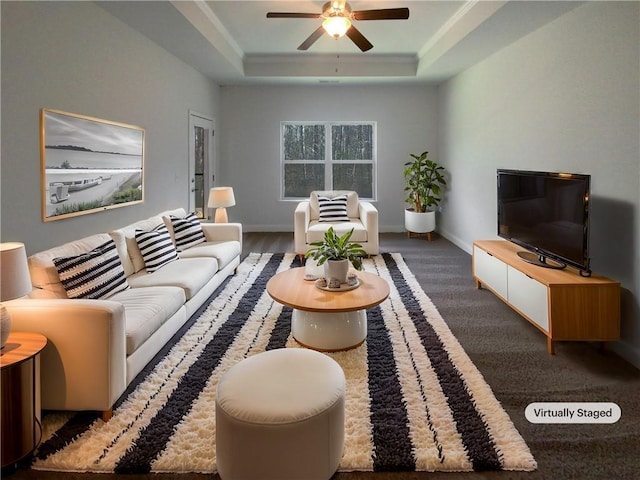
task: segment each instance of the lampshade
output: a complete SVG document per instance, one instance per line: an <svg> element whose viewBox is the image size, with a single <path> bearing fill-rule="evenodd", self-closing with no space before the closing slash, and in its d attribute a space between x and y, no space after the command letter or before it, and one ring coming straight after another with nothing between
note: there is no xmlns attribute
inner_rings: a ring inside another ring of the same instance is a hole
<svg viewBox="0 0 640 480"><path fill-rule="evenodd" d="M324 21L322 25L326 32L333 37L337 39L345 35L347 31L351 26L349 18L341 16L333 16L328 18Z"/></svg>
<svg viewBox="0 0 640 480"><path fill-rule="evenodd" d="M23 243L15 242L8 242L6 243L0 243L0 302L11 300L24 296L31 292L32 288L28 266L25 247ZM5 348L11 328L11 319L9 313L4 305L0 304L0 347Z"/></svg>
<svg viewBox="0 0 640 480"><path fill-rule="evenodd" d="M22 297L28 294L32 291L32 286L28 267L25 247L23 243L15 242L0 243L0 301L6 301Z"/></svg>
<svg viewBox="0 0 640 480"><path fill-rule="evenodd" d="M233 189L232 187L215 187L210 189L210 193L208 201L208 208L230 207L235 205L235 199Z"/></svg>
<svg viewBox="0 0 640 480"><path fill-rule="evenodd" d="M232 187L215 187L210 189L210 193L208 203L208 208L216 208L216 211L214 221L217 223L227 223L228 219L226 211L226 207L235 206L235 200L234 193Z"/></svg>

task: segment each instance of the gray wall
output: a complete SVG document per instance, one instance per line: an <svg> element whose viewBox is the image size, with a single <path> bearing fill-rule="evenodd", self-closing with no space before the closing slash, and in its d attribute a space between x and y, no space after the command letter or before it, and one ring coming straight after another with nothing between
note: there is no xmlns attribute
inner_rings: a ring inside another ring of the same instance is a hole
<svg viewBox="0 0 640 480"><path fill-rule="evenodd" d="M188 206L188 109L216 118L219 88L208 79L92 3L86 2L9 2L1 1L2 66L1 227L2 241L23 241L31 253L88 235L124 225L167 209ZM142 204L45 223L41 219L40 194L39 109L45 107L140 126L146 128L145 200Z"/></svg>
<svg viewBox="0 0 640 480"><path fill-rule="evenodd" d="M295 203L279 201L279 123L284 120L372 120L378 122L378 202L382 231L402 231L404 201L402 166L409 155L428 149L449 170L450 184L437 229L467 252L476 238L495 238L495 169L502 167L583 172L592 174L592 268L623 283L623 340L615 348L640 366L640 245L639 3L588 2L440 86L356 87L337 85L306 87L219 87L94 4L83 2L1 2L2 65L1 228L2 241L25 241L29 254L89 234L118 227L168 208L187 207L188 109L216 118L217 132L218 183L234 186L238 205L229 209L230 220L243 222L247 230L291 230ZM38 111L45 107L146 127L146 196L143 204L47 223L41 221Z"/></svg>
<svg viewBox="0 0 640 480"><path fill-rule="evenodd" d="M616 345L616 350L640 366L640 148L639 144L640 72L639 3L588 2L454 78L439 88L439 153L452 179L440 225L443 234L468 252L474 239L496 239L496 168L506 168L591 173L591 257L593 271L620 281L623 287L623 341Z"/></svg>
<svg viewBox="0 0 640 480"><path fill-rule="evenodd" d="M435 87L383 86L362 87L338 85L320 86L313 87L221 87L221 95L220 176L221 182L233 186L237 205L227 210L230 220L241 221L246 231L292 231L295 202L280 200L280 122L318 120L377 121L378 177L377 205L381 231L403 231L404 216L403 164L410 159L409 154L430 150L437 159L437 100Z"/></svg>

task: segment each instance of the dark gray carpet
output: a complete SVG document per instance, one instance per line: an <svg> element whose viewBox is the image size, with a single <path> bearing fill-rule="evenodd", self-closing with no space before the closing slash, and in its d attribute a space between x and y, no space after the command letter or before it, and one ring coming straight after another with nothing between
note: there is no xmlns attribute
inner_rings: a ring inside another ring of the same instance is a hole
<svg viewBox="0 0 640 480"><path fill-rule="evenodd" d="M460 478L465 480L520 479L534 480L595 479L640 479L640 372L611 352L601 352L595 344L575 342L556 342L556 356L546 354L546 339L542 334L489 292L476 289L471 273L471 259L469 255L436 234L431 243L419 238L408 239L404 234L381 234L381 249L386 252L401 252L407 264L484 377L526 441L538 463L537 472L426 473L338 473L331 480L415 480ZM525 406L534 401L576 401L615 402L623 409L620 421L612 425L531 425L524 417ZM292 233L246 233L243 251L283 252L292 250L293 238ZM96 480L105 478L104 474L65 474L19 470L10 478L27 479ZM109 475L120 480L184 480L219 479L210 475L150 475Z"/></svg>

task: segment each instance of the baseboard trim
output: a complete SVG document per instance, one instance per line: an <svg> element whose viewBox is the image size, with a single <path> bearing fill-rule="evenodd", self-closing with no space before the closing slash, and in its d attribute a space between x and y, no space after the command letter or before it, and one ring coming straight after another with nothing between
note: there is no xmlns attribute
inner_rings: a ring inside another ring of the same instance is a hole
<svg viewBox="0 0 640 480"><path fill-rule="evenodd" d="M614 352L636 367L640 369L640 350L637 346L633 345L629 342L624 340L619 340L621 341L609 343L607 346Z"/></svg>

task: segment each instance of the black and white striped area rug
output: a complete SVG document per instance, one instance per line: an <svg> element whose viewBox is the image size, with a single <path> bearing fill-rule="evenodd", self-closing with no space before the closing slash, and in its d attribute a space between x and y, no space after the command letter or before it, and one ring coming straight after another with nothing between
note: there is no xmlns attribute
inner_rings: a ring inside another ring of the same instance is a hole
<svg viewBox="0 0 640 480"><path fill-rule="evenodd" d="M391 287L390 298L368 312L368 338L359 348L330 354L343 368L346 376L346 437L340 471L420 471L535 470L536 463L518 431L402 259L401 254L382 254L365 261L365 269L386 278ZM274 302L265 291L266 282L277 272L298 265L293 254L250 254L207 307L139 378L116 405L112 419L106 423L88 414L55 413L44 416L44 438L31 467L38 470L133 473L160 472L216 472L214 396L218 380L232 365L251 355L274 348L300 348L290 334L291 309Z"/></svg>

